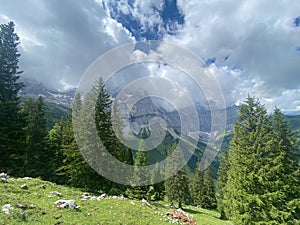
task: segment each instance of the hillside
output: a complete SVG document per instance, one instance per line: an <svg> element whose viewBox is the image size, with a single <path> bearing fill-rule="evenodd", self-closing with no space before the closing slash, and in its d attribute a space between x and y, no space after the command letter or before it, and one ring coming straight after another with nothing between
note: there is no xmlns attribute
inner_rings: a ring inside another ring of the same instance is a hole
<svg viewBox="0 0 300 225"><path fill-rule="evenodd" d="M25 219L30 224L76 224L80 225L85 224L109 224L113 225L118 224L133 224L137 225L141 224L158 225L177 224L180 224L165 214L170 210L169 203L163 201L157 202L144 203L139 200L128 199L121 196L105 197L99 193L95 194L87 194L82 190L65 186L56 185L56 184L38 179L22 178L9 178L7 183L0 182L0 206L3 210L0 214L0 224L3 225L24 223ZM214 211L210 211L190 206L184 208L185 212L199 224L214 225L220 225L231 224L230 222L219 220L219 214ZM55 202L62 199L75 201L77 206L75 209L65 208L60 208L55 205ZM10 215L5 214L3 209L5 204L10 204L12 208L8 211Z"/></svg>
<svg viewBox="0 0 300 225"><path fill-rule="evenodd" d="M300 115L296 115L298 116L286 116L286 117L290 124L292 129L295 130L299 130L300 128Z"/></svg>

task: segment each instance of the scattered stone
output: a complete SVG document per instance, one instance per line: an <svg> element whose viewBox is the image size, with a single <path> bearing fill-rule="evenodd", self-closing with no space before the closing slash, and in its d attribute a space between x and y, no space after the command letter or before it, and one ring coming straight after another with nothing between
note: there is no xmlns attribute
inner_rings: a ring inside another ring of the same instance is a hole
<svg viewBox="0 0 300 225"><path fill-rule="evenodd" d="M24 190L28 190L28 188L26 184L22 184L24 185L21 185L21 188Z"/></svg>
<svg viewBox="0 0 300 225"><path fill-rule="evenodd" d="M60 214L52 216L56 219L59 219L63 216Z"/></svg>
<svg viewBox="0 0 300 225"><path fill-rule="evenodd" d="M8 183L9 175L5 173L1 172L3 173L0 173L0 179L2 183Z"/></svg>
<svg viewBox="0 0 300 225"><path fill-rule="evenodd" d="M27 221L27 216L23 210L24 209L20 209L19 213L23 221Z"/></svg>
<svg viewBox="0 0 300 225"><path fill-rule="evenodd" d="M20 178L16 179L19 181L20 180L31 180L33 178L29 177L22 177L24 178Z"/></svg>
<svg viewBox="0 0 300 225"><path fill-rule="evenodd" d="M11 215L10 210L11 210L15 209L10 205L12 204L6 204L2 206L2 212L6 214L7 215L12 216L12 213Z"/></svg>
<svg viewBox="0 0 300 225"><path fill-rule="evenodd" d="M17 204L16 207L21 209L25 209L25 207L21 204Z"/></svg>
<svg viewBox="0 0 300 225"><path fill-rule="evenodd" d="M134 205L136 204L132 201L130 201L131 206L132 205Z"/></svg>
<svg viewBox="0 0 300 225"><path fill-rule="evenodd" d="M169 210L166 214L167 216L171 216L173 220L174 219L177 220L177 219L182 222L186 223L188 225L196 225L196 221L191 218L181 209L176 209L178 210Z"/></svg>
<svg viewBox="0 0 300 225"><path fill-rule="evenodd" d="M59 197L62 197L62 193L61 193L57 191L51 191L49 196L47 197L53 197L55 195Z"/></svg>
<svg viewBox="0 0 300 225"><path fill-rule="evenodd" d="M148 201L144 199L142 199L142 205L148 205L146 206L151 207L150 203Z"/></svg>
<svg viewBox="0 0 300 225"><path fill-rule="evenodd" d="M91 198L91 195L89 193L85 192L81 195L81 200L84 201L86 201Z"/></svg>
<svg viewBox="0 0 300 225"><path fill-rule="evenodd" d="M66 208L75 209L79 210L80 208L80 206L77 206L75 200L57 200L55 203L58 208Z"/></svg>
<svg viewBox="0 0 300 225"><path fill-rule="evenodd" d="M88 211L87 216L91 216L91 213L89 212Z"/></svg>
<svg viewBox="0 0 300 225"><path fill-rule="evenodd" d="M102 194L101 195L97 197L98 202L99 201L106 198L108 196L105 194L106 193Z"/></svg>

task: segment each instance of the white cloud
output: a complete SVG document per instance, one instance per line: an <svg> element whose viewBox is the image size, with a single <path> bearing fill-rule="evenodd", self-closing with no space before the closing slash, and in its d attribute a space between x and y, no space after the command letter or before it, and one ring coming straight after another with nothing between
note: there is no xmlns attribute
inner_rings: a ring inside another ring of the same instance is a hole
<svg viewBox="0 0 300 225"><path fill-rule="evenodd" d="M244 99L247 93L254 94L258 97L262 98L262 102L273 106L277 104L279 108L283 108L286 112L290 111L286 105L293 105L294 98L299 98L300 78L299 74L300 70L300 54L295 50L300 44L299 39L300 29L293 26L293 22L300 12L300 2L282 0L275 3L271 0L263 1L256 0L252 1L220 1L216 0L208 1L185 1L179 0L178 3L185 16L185 23L180 33L176 36L165 36L165 40L171 41L188 48L205 60L212 57L216 57L216 65L215 72L223 89L228 104ZM243 72L238 76L234 76L233 68L237 66L242 68ZM284 97L282 91L290 91L294 94ZM285 98L285 104L283 104L282 98ZM269 102L263 99L273 99Z"/></svg>
<svg viewBox="0 0 300 225"><path fill-rule="evenodd" d="M299 101L300 97L300 52L295 49L300 46L300 27L293 26L294 19L300 15L300 1L279 0L275 2L270 0L253 0L249 1L223 0L178 0L177 4L184 15L184 24L179 27L178 33L172 35L168 34L163 25L163 20L157 9L163 9L163 2L151 0L141 1L132 1L133 7L130 7L126 0L114 2L120 11L138 21L140 32L148 32L157 28L157 33L163 34L163 39L187 48L195 53L205 61L216 56L216 62L207 68L216 76L224 93L225 98L228 105L243 101L248 93L259 97L270 110L276 105L287 113L300 113ZM107 8L108 0L68 1L50 0L28 0L24 1L10 0L0 6L0 22L14 21L22 42L20 48L22 55L20 63L25 76L34 78L54 88L63 88L62 82L75 86L85 70L93 60L112 48L124 43L131 42L136 39L125 26L110 16L111 10ZM178 75L176 81L185 89L191 92L196 91L191 84L173 69L150 65L146 69L144 64L135 66L128 70L134 74L130 79L124 76L116 83L120 83L122 79L128 82L135 77L139 77L138 70L143 69L143 76L156 73L168 78ZM136 51L135 57L144 57L143 53ZM101 6L106 4L106 10ZM23 10L15 10L17 7Z"/></svg>
<svg viewBox="0 0 300 225"><path fill-rule="evenodd" d="M129 32L119 24L114 21L110 20L100 4L91 0L87 1L31 0L20 1L12 0L1 5L0 10L0 22L14 21L16 25L16 30L21 40L20 51L22 55L20 59L20 67L24 72L22 76L33 78L42 82L49 87L55 89L61 89L66 87L63 83L76 86L87 67L98 57L110 49L123 43L132 42L133 38ZM110 21L106 25L103 21ZM65 70L66 66L70 69ZM16 10L17 7L22 10Z"/></svg>

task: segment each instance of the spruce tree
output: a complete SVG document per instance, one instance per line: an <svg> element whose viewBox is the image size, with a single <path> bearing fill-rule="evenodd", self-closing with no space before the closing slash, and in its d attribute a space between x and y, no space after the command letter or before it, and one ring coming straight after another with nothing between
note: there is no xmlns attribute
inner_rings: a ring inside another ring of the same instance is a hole
<svg viewBox="0 0 300 225"><path fill-rule="evenodd" d="M176 174L168 178L165 182L165 191L169 201L173 204L175 201L178 205L178 208L182 208L183 203L184 204L189 204L190 202L189 180L188 180L186 171L185 167L182 168L178 170L178 164L179 165L180 165L182 160L184 160L180 149L175 150L172 154L172 150L176 147L174 145L169 151L169 157L170 157L168 161L166 170L177 170Z"/></svg>
<svg viewBox="0 0 300 225"><path fill-rule="evenodd" d="M251 97L248 97L245 103L241 105L238 120L234 127L234 134L230 144L229 158L230 168L228 172L228 179L224 189L224 208L227 217L237 224L248 224L263 220L261 207L263 203L261 198L264 188L259 181L261 178L256 175L258 175L258 171L262 165L261 159L265 152L267 144L270 139L270 121L265 108L260 102Z"/></svg>
<svg viewBox="0 0 300 225"><path fill-rule="evenodd" d="M158 183L154 183L158 180L163 176L163 169L158 162L155 165L151 179L151 184L152 182L151 188L150 195L151 193L151 198L154 200L162 200L164 195L165 186L163 181Z"/></svg>
<svg viewBox="0 0 300 225"><path fill-rule="evenodd" d="M66 177L67 183L73 186L85 188L92 191L98 191L102 189L104 184L103 179L97 172L92 169L86 160L83 156L77 145L74 134L73 127L73 123L76 123L85 120L84 115L82 111L84 102L82 104L81 96L76 94L73 104L72 111L77 119L72 122L71 111L68 117L62 128L62 140L61 149L63 153L64 157L63 164L57 171L60 176ZM82 131L88 131L89 127L82 126ZM91 146L87 144L87 149ZM80 118L80 121L76 120ZM82 125L86 125L84 122Z"/></svg>
<svg viewBox="0 0 300 225"><path fill-rule="evenodd" d="M222 219L226 219L226 215L225 214L223 201L224 197L224 193L223 190L226 184L227 180L227 172L229 169L228 155L228 151L225 151L221 157L220 164L218 171L218 178L216 188L217 207L219 212L220 212L220 218Z"/></svg>
<svg viewBox="0 0 300 225"><path fill-rule="evenodd" d="M142 169L143 166L147 166L149 165L149 161L148 152L146 151L145 142L143 139L141 139L138 150L135 157L134 166L138 167L140 168L135 169L133 175L132 179L131 177L132 187L131 196L139 199L146 198L147 198L147 193L149 189L149 185L139 186L135 185L148 182Z"/></svg>
<svg viewBox="0 0 300 225"><path fill-rule="evenodd" d="M44 101L42 97L35 100L31 99L26 100L23 107L22 111L25 116L26 120L25 132L26 134L26 145L24 155L24 175L29 176L36 177L40 176L43 178L49 178L49 167L48 163L49 161L48 157L52 157L48 155L47 140L47 124L45 116Z"/></svg>
<svg viewBox="0 0 300 225"><path fill-rule="evenodd" d="M197 206L201 206L202 207L203 198L204 192L203 173L200 168L199 163L198 164L195 176L194 177L191 184L191 193L192 201L193 205Z"/></svg>
<svg viewBox="0 0 300 225"><path fill-rule="evenodd" d="M203 195L201 205L201 207L208 209L212 209L216 208L216 197L214 181L213 182L211 167L209 167L204 171L203 176Z"/></svg>
<svg viewBox="0 0 300 225"><path fill-rule="evenodd" d="M273 135L272 143L274 147L272 152L273 162L272 168L265 172L269 181L265 184L270 186L269 189L272 194L272 199L270 203L272 206L272 214L273 220L284 223L285 222L300 221L300 169L297 158L300 149L296 142L296 137L295 133L291 131L290 127L286 119L279 109L275 107L274 113L272 117Z"/></svg>
<svg viewBox="0 0 300 225"><path fill-rule="evenodd" d="M58 172L58 169L62 167L65 158L61 146L62 148L63 134L63 128L64 122L62 121L57 123L56 123L48 133L48 144L49 152L51 152L50 156L52 156L49 160L50 166L49 168L51 175L50 181L61 184L66 184L66 182L67 178Z"/></svg>
<svg viewBox="0 0 300 225"><path fill-rule="evenodd" d="M271 118L267 113L265 107L253 98L249 97L245 103L241 105L238 122L235 125L233 138L230 143L228 179L223 190L224 198L223 200L226 216L236 224L292 224L298 219L299 213L299 189L294 187L299 185L299 171L294 160L290 156L289 152L296 148L293 144L292 139L278 112Z"/></svg>
<svg viewBox="0 0 300 225"><path fill-rule="evenodd" d="M18 94L23 85L22 83L18 82L19 76L21 72L18 65L20 55L17 48L19 44L19 38L15 31L13 22L9 22L8 24L0 24L0 156L0 170L5 171L13 175L21 175L23 160L24 135L23 128L24 124L21 115L19 114L20 106L20 98Z"/></svg>

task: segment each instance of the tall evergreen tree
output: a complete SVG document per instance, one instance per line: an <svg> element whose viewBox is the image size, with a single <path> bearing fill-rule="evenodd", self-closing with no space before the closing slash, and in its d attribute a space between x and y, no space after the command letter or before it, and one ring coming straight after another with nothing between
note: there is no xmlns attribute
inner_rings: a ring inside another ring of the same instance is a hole
<svg viewBox="0 0 300 225"><path fill-rule="evenodd" d="M182 208L183 203L184 204L189 204L190 202L189 180L188 180L185 167L184 167L178 170L178 169L178 165L180 165L182 160L184 160L183 155L180 151L176 151L171 154L173 149L176 147L172 147L169 151L169 156L170 158L167 164L167 166L166 170L177 170L177 173L169 178L165 181L165 189L166 195L171 203L175 203L174 202L178 203L178 208Z"/></svg>
<svg viewBox="0 0 300 225"><path fill-rule="evenodd" d="M228 173L228 179L224 189L224 198L223 200L225 212L227 217L237 224L293 224L293 221L297 221L299 213L299 192L297 188L293 188L294 184L299 184L299 171L288 155L290 150L294 149L292 142L288 141L287 129L282 129L282 123L281 119L273 119L279 116L275 111L276 116L272 119L267 114L265 107L253 98L249 97L245 103L241 105L238 122L235 124L234 135L230 145L229 159L230 167Z"/></svg>
<svg viewBox="0 0 300 225"><path fill-rule="evenodd" d="M48 133L48 147L50 154L51 158L49 158L49 165L50 163L49 169L51 176L50 181L61 184L66 184L66 182L67 178L58 173L57 170L63 166L63 162L65 158L63 152L61 148L62 147L63 135L63 128L64 122L62 121L57 123L56 123Z"/></svg>
<svg viewBox="0 0 300 225"><path fill-rule="evenodd" d="M136 166L140 168L134 170L133 176L131 180L133 188L132 186L131 196L141 199L146 197L149 188L150 187L146 185L144 186L136 186L135 184L147 182L147 180L144 173L143 172L142 167L144 166L148 166L149 164L149 160L148 153L146 150L145 143L143 139L142 138L139 144L139 148L137 152L136 153L134 164Z"/></svg>
<svg viewBox="0 0 300 225"><path fill-rule="evenodd" d="M19 44L19 38L15 31L13 22L9 22L8 24L0 24L0 156L0 169L14 175L20 175L23 162L22 155L23 155L24 133L22 129L23 125L21 117L19 113L20 107L20 99L18 95L19 90L22 88L23 84L18 82L19 76L21 72L18 65L20 55L17 48Z"/></svg>
<svg viewBox="0 0 300 225"><path fill-rule="evenodd" d="M49 177L49 167L48 163L49 161L48 157L52 157L48 155L47 142L47 125L45 116L44 101L42 97L39 97L37 100L29 99L24 102L23 110L26 120L25 132L26 134L26 145L24 155L24 175L34 177L41 176L44 178Z"/></svg>
<svg viewBox="0 0 300 225"><path fill-rule="evenodd" d="M218 178L216 188L217 207L219 212L220 212L220 218L222 219L226 219L225 211L224 210L224 206L223 202L224 196L223 190L227 182L227 173L229 169L228 155L228 151L225 151L221 157L220 164L218 171Z"/></svg>
<svg viewBox="0 0 300 225"><path fill-rule="evenodd" d="M214 181L213 182L211 167L209 167L204 171L203 176L203 195L201 205L201 207L208 209L212 209L216 208L216 197Z"/></svg>
<svg viewBox="0 0 300 225"><path fill-rule="evenodd" d="M295 133L291 131L290 127L286 119L279 109L275 108L272 119L273 133L273 137L272 141L273 147L272 155L274 164L272 168L265 172L269 179L267 183L270 187L272 195L272 201L271 201L273 213L276 212L276 216L285 217L281 220L274 217L274 220L283 222L296 220L300 221L300 169L297 158L299 154L300 149L296 142L297 142ZM275 177L277 185L274 185L272 181Z"/></svg>
<svg viewBox="0 0 300 225"><path fill-rule="evenodd" d="M259 221L263 221L263 219L261 207L263 203L260 197L263 192L264 188L259 181L261 179L258 175L258 171L262 165L261 159L267 149L266 146L270 139L270 120L264 107L260 102L251 97L248 97L245 103L241 105L238 120L234 127L234 135L231 141L230 146L229 158L230 168L228 172L228 179L224 191L224 207L226 216L237 224L250 224Z"/></svg>
<svg viewBox="0 0 300 225"><path fill-rule="evenodd" d="M202 206L204 190L203 175L203 171L201 171L199 163L198 164L195 176L194 177L191 184L191 191L192 203L196 206Z"/></svg>
<svg viewBox="0 0 300 225"><path fill-rule="evenodd" d="M154 169L153 173L151 177L152 188L150 192L151 196L152 199L156 200L163 199L165 189L163 181L158 183L154 183L158 180L162 178L163 174L163 170L162 166L159 165L161 164L156 163Z"/></svg>
<svg viewBox="0 0 300 225"><path fill-rule="evenodd" d="M60 176L66 177L67 183L73 186L85 188L92 191L100 191L103 187L103 179L97 172L92 169L82 154L78 147L74 134L73 127L73 123L77 123L80 122L76 119L85 120L82 110L85 103L82 103L81 96L77 94L74 99L72 110L69 115L67 121L63 124L62 131L62 140L61 149L63 153L64 157L63 165L57 171ZM76 120L72 122L71 112L75 114ZM90 127L82 127L83 130L88 130ZM90 144L85 147L90 148ZM86 123L81 123L84 125Z"/></svg>

